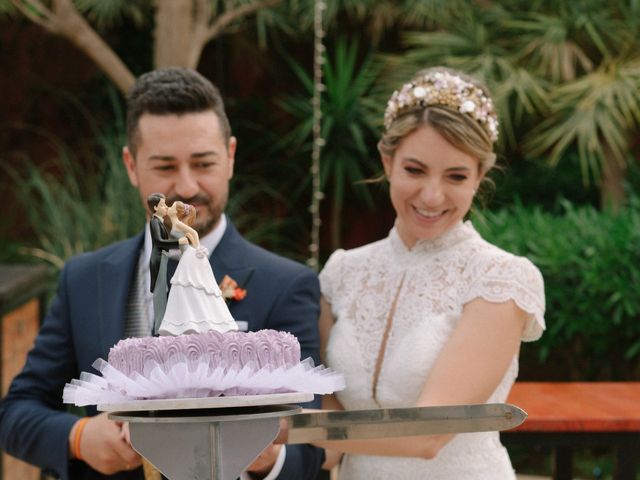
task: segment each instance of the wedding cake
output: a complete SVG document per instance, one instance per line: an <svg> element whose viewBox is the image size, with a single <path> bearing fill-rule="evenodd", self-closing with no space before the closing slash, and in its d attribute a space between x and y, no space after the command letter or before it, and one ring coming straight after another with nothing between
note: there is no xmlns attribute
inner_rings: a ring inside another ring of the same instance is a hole
<svg viewBox="0 0 640 480"><path fill-rule="evenodd" d="M120 340L109 352L107 361L99 358L92 365L102 376L85 372L65 386L62 401L80 406L95 404L119 404L134 400L143 400L267 394L293 392L321 394L331 393L344 387L344 380L342 376L322 366L314 366L311 358L300 361L301 348L297 338L290 333L271 330L241 333L227 306L223 292L216 282L209 262L207 249L195 242L197 246L182 245L180 261L171 279L171 289L158 331L160 335ZM167 211L173 225L189 229L177 216L181 210L184 216L188 209L180 202L175 202Z"/></svg>
<svg viewBox="0 0 640 480"><path fill-rule="evenodd" d="M300 362L300 346L296 337L287 332L281 332L273 330L261 330L257 332L230 332L222 333L212 330L204 333L175 336L130 338L119 341L109 352L108 363L121 372L130 377L134 375L145 375L149 373L149 369L156 365L168 365L179 360L194 363L206 362L212 370L219 367L227 371L232 370L240 371L245 367L254 372L263 369L271 370L292 368Z"/></svg>

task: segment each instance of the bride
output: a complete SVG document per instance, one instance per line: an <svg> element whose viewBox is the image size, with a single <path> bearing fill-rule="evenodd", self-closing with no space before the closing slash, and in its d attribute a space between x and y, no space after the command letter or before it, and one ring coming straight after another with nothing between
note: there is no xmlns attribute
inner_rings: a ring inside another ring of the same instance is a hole
<svg viewBox="0 0 640 480"><path fill-rule="evenodd" d="M321 355L328 366L344 374L347 389L322 399L324 408L348 410L505 402L517 375L520 342L537 340L545 328L544 315L545 307L543 279L537 267L526 258L513 255L482 239L466 218L476 194L495 162L494 144L498 136L498 117L489 91L476 80L462 73L443 68L433 68L419 72L390 97L384 116L384 128L379 147L391 204L397 217L388 237L361 247L333 252L320 275L322 296L320 322ZM340 480L384 480L392 478L440 480L516 480L516 475L497 431L457 434L443 434L372 440L328 441L322 446L346 453L340 465ZM329 454L326 466L339 459L337 454Z"/></svg>
<svg viewBox="0 0 640 480"><path fill-rule="evenodd" d="M209 261L207 248L200 245L198 233L190 226L195 218L197 210L191 205L176 201L167 210L172 225L171 234L174 238L187 237L189 244L180 246L181 256L175 272L171 280L171 289L168 297L166 310L158 334L176 336L181 334L198 333L213 330L223 333L230 330L238 330L237 324L231 315L213 274Z"/></svg>

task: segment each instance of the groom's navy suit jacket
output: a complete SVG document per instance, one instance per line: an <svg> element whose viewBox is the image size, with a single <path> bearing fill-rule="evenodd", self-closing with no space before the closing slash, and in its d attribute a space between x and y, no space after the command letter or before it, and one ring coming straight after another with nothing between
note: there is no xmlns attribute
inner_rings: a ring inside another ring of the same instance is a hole
<svg viewBox="0 0 640 480"><path fill-rule="evenodd" d="M79 417L66 411L61 401L64 385L83 371L93 372L91 365L98 357L106 359L110 348L124 336L125 311L143 240L141 235L71 259L61 273L57 293L22 371L14 380L7 395L0 405L0 447L10 454L55 473L63 479L143 479L142 469L106 477L96 472L83 462L68 460L68 434ZM227 228L211 258L214 274L219 282L225 274L241 283L251 272L246 299L229 304L231 313L240 323L247 322L249 331L268 328L292 332L300 340L302 359L310 356L318 363L319 338L317 323L319 312L319 285L316 275L306 267L268 252L244 240L229 221ZM323 460L323 451L306 445L289 445L287 449L285 464L278 479L313 479ZM87 409L89 416L96 413L95 407Z"/></svg>

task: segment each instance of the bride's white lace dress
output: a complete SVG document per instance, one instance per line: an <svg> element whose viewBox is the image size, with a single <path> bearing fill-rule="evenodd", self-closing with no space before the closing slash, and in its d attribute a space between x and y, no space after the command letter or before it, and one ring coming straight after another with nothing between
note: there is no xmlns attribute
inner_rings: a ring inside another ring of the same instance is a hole
<svg viewBox="0 0 640 480"><path fill-rule="evenodd" d="M181 256L174 274L171 279L171 287L164 316L159 329L159 335L175 335L205 332L211 330L222 332L230 330L237 330L237 325L228 308L215 278L209 262L207 249L202 246L195 248L190 245L181 245ZM179 238L185 234L174 229L170 234L175 238Z"/></svg>
<svg viewBox="0 0 640 480"><path fill-rule="evenodd" d="M345 409L387 408L414 406L433 363L456 325L465 304L478 296L494 303L512 300L530 315L523 334L523 342L538 339L544 328L544 294L543 279L537 268L526 258L514 256L484 241L469 223L459 224L435 240L418 242L413 249L407 250L394 227L386 239L352 250L338 250L331 256L320 276L322 293L331 305L336 322L331 332L327 348L327 365L345 375L346 389L336 394ZM507 453L501 444L498 432L458 434L432 459L345 455L340 470L340 479L375 480L399 479L460 480L507 480L516 478ZM514 357L504 377L488 402L504 402L518 372L518 358ZM388 315L397 296L394 315Z"/></svg>

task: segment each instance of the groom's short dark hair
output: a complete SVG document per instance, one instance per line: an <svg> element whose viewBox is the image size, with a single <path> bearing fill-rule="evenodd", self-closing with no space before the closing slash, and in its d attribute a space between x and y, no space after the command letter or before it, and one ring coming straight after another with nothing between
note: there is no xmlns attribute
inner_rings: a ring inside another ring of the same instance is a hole
<svg viewBox="0 0 640 480"><path fill-rule="evenodd" d="M179 115L205 112L211 110L217 115L224 140L228 144L231 132L222 97L218 89L206 78L194 70L178 67L170 67L151 71L140 76L136 81L127 96L127 146L135 158L139 140L139 119L143 114L148 113L154 115Z"/></svg>
<svg viewBox="0 0 640 480"><path fill-rule="evenodd" d="M147 204L149 209L152 214L155 212L155 209L160 201L160 200L165 199L167 199L165 195L161 193L151 193L147 198Z"/></svg>

